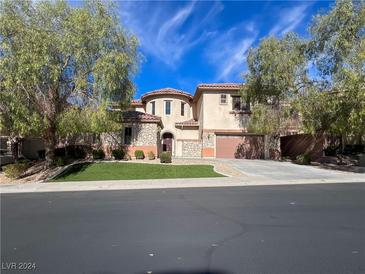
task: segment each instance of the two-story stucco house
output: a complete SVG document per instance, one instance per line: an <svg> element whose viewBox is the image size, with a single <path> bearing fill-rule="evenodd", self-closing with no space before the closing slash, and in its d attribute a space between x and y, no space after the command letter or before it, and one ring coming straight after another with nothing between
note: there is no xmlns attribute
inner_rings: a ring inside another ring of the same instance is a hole
<svg viewBox="0 0 365 274"><path fill-rule="evenodd" d="M136 150L142 150L146 153L152 151L157 155L162 151L170 151L174 157L239 158L262 158L264 153L264 136L247 133L247 124L250 114L249 106L243 101L240 95L240 84L225 83L223 84L202 84L198 85L193 95L183 91L171 88L165 88L145 93L139 100L132 100L130 110L123 113L123 120L124 128L122 134L122 143L131 154Z"/></svg>

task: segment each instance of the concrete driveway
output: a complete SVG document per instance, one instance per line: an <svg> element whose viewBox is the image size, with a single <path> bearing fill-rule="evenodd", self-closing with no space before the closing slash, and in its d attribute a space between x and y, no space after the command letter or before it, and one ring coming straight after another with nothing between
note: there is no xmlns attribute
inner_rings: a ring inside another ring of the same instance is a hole
<svg viewBox="0 0 365 274"><path fill-rule="evenodd" d="M365 174L361 174L355 173L338 171L322 169L318 167L312 166L307 166L299 165L288 162L283 162L264 160L252 160L230 159L220 159L220 161L233 167L251 177L255 177L259 179L289 180L314 179L334 179L346 176L347 178L351 177L358 178L363 176L365 180Z"/></svg>

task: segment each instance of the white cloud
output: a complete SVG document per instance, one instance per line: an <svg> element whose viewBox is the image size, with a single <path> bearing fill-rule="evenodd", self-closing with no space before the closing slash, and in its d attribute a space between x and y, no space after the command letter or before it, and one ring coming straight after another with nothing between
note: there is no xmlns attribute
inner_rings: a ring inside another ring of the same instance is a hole
<svg viewBox="0 0 365 274"><path fill-rule="evenodd" d="M284 9L284 10L280 12L278 17L281 18L277 24L270 30L269 35L270 36L282 36L291 31L295 29L303 20L306 16L306 10L307 10L309 6L308 4L304 4L290 9Z"/></svg>
<svg viewBox="0 0 365 274"><path fill-rule="evenodd" d="M137 2L125 2L121 4L121 16L124 23L139 39L143 50L152 55L171 67L176 67L178 63L186 52L194 46L205 40L212 35L212 31L208 31L206 27L214 21L213 18L224 8L220 2L216 2L207 9L200 9L199 3L195 2L189 2L178 8L171 8L170 3L158 4L151 2L145 5L141 5Z"/></svg>
<svg viewBox="0 0 365 274"><path fill-rule="evenodd" d="M186 20L190 15L192 12L195 5L195 2L191 2L191 3L179 10L177 12L172 18L168 20L164 23L163 24L160 29L157 36L157 40L165 40L167 36L174 33ZM183 37L178 37L181 38Z"/></svg>
<svg viewBox="0 0 365 274"><path fill-rule="evenodd" d="M227 79L227 77L231 75L232 72L237 72L237 69L243 68L243 65L246 61L248 51L254 42L255 40L254 36L249 38L244 38L238 43L237 47L233 49L231 53L231 57L227 59L227 61L223 63L222 69L220 74L220 78L223 79Z"/></svg>
<svg viewBox="0 0 365 274"><path fill-rule="evenodd" d="M230 29L212 42L206 51L206 57L216 68L217 70L216 81L236 81L245 68L247 55L249 50L258 37L258 32L256 29L254 22L245 22Z"/></svg>

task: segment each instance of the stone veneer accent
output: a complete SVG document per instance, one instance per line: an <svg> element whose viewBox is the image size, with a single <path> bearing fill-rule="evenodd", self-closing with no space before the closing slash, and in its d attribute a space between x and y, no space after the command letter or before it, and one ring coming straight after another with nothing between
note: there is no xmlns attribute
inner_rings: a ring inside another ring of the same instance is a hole
<svg viewBox="0 0 365 274"><path fill-rule="evenodd" d="M113 147L117 147L120 145L121 141L122 132L110 132L108 133L102 133L100 136L100 140L102 145L105 145Z"/></svg>
<svg viewBox="0 0 365 274"><path fill-rule="evenodd" d="M156 146L158 141L158 133L159 129L157 123L131 123L129 124L125 124L124 127L132 127L132 139L131 146ZM124 131L119 132L107 133L101 134L101 141L103 145L107 145L115 147L121 144L124 145Z"/></svg>
<svg viewBox="0 0 365 274"><path fill-rule="evenodd" d="M202 144L200 140L193 141L191 140L183 140L182 143L182 156L185 157L201 157L201 154Z"/></svg>
<svg viewBox="0 0 365 274"><path fill-rule="evenodd" d="M132 127L132 144L130 145L137 146L152 146L152 145L156 146L158 141L157 138L158 133L159 129L157 124L155 123L135 123L131 124L126 124L125 127Z"/></svg>
<svg viewBox="0 0 365 274"><path fill-rule="evenodd" d="M203 147L206 148L214 148L214 142L215 134L213 133L204 133L204 131L202 137L203 143Z"/></svg>
<svg viewBox="0 0 365 274"><path fill-rule="evenodd" d="M117 148L121 145L125 148L132 157L134 156L134 150L143 150L147 156L148 151L153 151L156 155L158 152L158 145L160 141L158 135L160 128L156 123L125 123L124 127L132 127L132 139L130 145L124 145L124 130L119 132L105 133L101 134L101 142L102 146L107 158L111 158L111 150Z"/></svg>

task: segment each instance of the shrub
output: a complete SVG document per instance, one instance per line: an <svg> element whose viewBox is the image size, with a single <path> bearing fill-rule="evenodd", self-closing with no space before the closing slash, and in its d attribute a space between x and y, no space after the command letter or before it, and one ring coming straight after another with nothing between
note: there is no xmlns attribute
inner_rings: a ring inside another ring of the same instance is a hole
<svg viewBox="0 0 365 274"><path fill-rule="evenodd" d="M344 150L344 154L347 155L354 155L358 154L363 153L365 152L365 145L345 145Z"/></svg>
<svg viewBox="0 0 365 274"><path fill-rule="evenodd" d="M155 154L151 151L149 152L148 153L148 159L150 160L154 160L155 158Z"/></svg>
<svg viewBox="0 0 365 274"><path fill-rule="evenodd" d="M74 159L82 159L86 158L87 155L90 150L90 147L85 145L70 145L66 147L67 156Z"/></svg>
<svg viewBox="0 0 365 274"><path fill-rule="evenodd" d="M311 163L311 159L310 155L306 154L302 154L297 156L295 161L297 164L304 165L309 165Z"/></svg>
<svg viewBox="0 0 365 274"><path fill-rule="evenodd" d="M138 159L144 159L145 157L145 155L143 151L141 150L136 150L135 153L135 158Z"/></svg>
<svg viewBox="0 0 365 274"><path fill-rule="evenodd" d="M91 149L91 147L87 145L69 145L65 147L56 148L55 151L55 157L67 157L75 159L82 159L86 158L87 154L90 153Z"/></svg>
<svg viewBox="0 0 365 274"><path fill-rule="evenodd" d="M171 163L172 161L171 153L169 152L162 152L160 155L160 162L163 163Z"/></svg>
<svg viewBox="0 0 365 274"><path fill-rule="evenodd" d="M65 157L66 155L66 148L64 147L59 147L61 148L56 148L54 152L55 157Z"/></svg>
<svg viewBox="0 0 365 274"><path fill-rule="evenodd" d="M283 156L285 157L281 157L281 161L286 161L284 162L291 161L291 158L288 156Z"/></svg>
<svg viewBox="0 0 365 274"><path fill-rule="evenodd" d="M29 165L29 163L27 162L16 162L18 163L10 164L9 164L3 167L4 172L7 177L12 178L14 179L19 177L28 169Z"/></svg>
<svg viewBox="0 0 365 274"><path fill-rule="evenodd" d="M336 156L338 152L339 148L338 146L334 145L328 145L324 150L325 156Z"/></svg>
<svg viewBox="0 0 365 274"><path fill-rule="evenodd" d="M122 150L112 150L112 157L113 155L114 159L119 160L123 159L125 156L125 152Z"/></svg>
<svg viewBox="0 0 365 274"><path fill-rule="evenodd" d="M94 150L92 151L93 159L103 159L105 158L105 154L103 150L101 149L96 149L98 150Z"/></svg>
<svg viewBox="0 0 365 274"><path fill-rule="evenodd" d="M30 160L26 159L23 157L24 158L19 158L16 162L16 163L21 164L27 164L29 167L29 164L32 162Z"/></svg>

